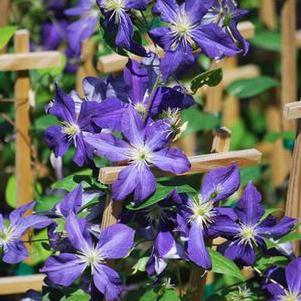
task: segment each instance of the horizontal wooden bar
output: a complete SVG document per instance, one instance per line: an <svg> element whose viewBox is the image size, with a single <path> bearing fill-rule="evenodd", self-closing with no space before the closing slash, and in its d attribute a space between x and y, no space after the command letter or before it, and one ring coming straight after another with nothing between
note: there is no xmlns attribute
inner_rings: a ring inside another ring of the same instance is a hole
<svg viewBox="0 0 301 301"><path fill-rule="evenodd" d="M124 56L119 55L115 53L107 55L106 55L99 57L97 65L97 69L102 73L107 73L107 74L119 72L123 70L128 60L128 58ZM247 39L249 39L253 37L255 33L255 26L249 21L245 21L238 24L238 28L243 36ZM150 51L160 52L159 53L159 55L163 55L163 50L160 48L155 48L152 46L147 46L149 47L145 47ZM132 56L132 57L138 60L142 58L140 58L136 56Z"/></svg>
<svg viewBox="0 0 301 301"><path fill-rule="evenodd" d="M233 163L237 164L241 167L249 166L261 163L262 153L255 149L245 149L247 150L233 151L227 152L202 155L189 157L189 160L191 164L191 169L186 173L178 176L200 173L204 173L217 168L227 166ZM99 172L99 181L105 184L111 184L117 179L118 175L126 166L118 166L114 167L109 167L101 168ZM152 169L156 177L172 176L172 174L155 169Z"/></svg>
<svg viewBox="0 0 301 301"><path fill-rule="evenodd" d="M43 52L13 53L0 55L0 71L20 71L25 70L42 69L53 68L61 66L62 53L56 51L47 51Z"/></svg>
<svg viewBox="0 0 301 301"><path fill-rule="evenodd" d="M37 274L35 275L22 276L18 276L4 277L0 278L0 295L21 294L25 293L30 289L41 291L41 290L45 276L44 274Z"/></svg>
<svg viewBox="0 0 301 301"><path fill-rule="evenodd" d="M284 108L283 112L285 119L289 120L293 120L296 119L301 118L301 101L299 101L295 102L287 103Z"/></svg>

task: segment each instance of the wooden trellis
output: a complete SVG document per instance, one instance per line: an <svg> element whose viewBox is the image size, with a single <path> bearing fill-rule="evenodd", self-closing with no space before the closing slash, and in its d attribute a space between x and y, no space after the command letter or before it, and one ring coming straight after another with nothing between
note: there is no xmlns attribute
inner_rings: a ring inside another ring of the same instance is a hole
<svg viewBox="0 0 301 301"><path fill-rule="evenodd" d="M61 63L61 53L56 51L36 52L30 52L29 45L29 33L25 30L20 30L15 33L14 39L15 49L16 53L10 54L4 54L0 55L0 70L5 72L16 71L16 77L14 90L15 98L15 124L16 146L15 165L16 185L17 189L16 194L16 203L18 207L32 201L33 196L32 189L32 184L33 180L31 166L31 144L29 132L30 124L29 113L30 109L29 104L29 97L30 85L29 70L60 67ZM0 295L5 295L15 293L24 293L30 288L41 288L44 275L24 276L6 277L0 278Z"/></svg>

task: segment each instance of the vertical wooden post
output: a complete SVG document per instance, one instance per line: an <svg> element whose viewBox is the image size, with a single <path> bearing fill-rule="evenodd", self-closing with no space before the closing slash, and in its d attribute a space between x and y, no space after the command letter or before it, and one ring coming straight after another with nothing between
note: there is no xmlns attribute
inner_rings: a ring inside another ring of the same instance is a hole
<svg viewBox="0 0 301 301"><path fill-rule="evenodd" d="M282 76L282 93L281 97L282 107L283 107L288 103L297 100L297 61L296 38L296 0L284 0L281 13L282 44L282 51L281 56L282 68L281 72ZM283 117L282 122L282 127L284 131L295 130L295 122L286 120Z"/></svg>
<svg viewBox="0 0 301 301"><path fill-rule="evenodd" d="M83 96L82 82L85 77L90 76L97 76L97 72L94 67L93 63L93 59L95 52L96 48L96 44L94 40L92 38L85 40L82 44L81 64L80 65L77 72L76 77L76 90L81 97Z"/></svg>
<svg viewBox="0 0 301 301"><path fill-rule="evenodd" d="M8 21L8 13L10 4L10 0L1 0L0 3L0 13L1 11L0 18L0 26L3 26L7 25Z"/></svg>
<svg viewBox="0 0 301 301"><path fill-rule="evenodd" d="M207 275L203 269L196 266L194 266L190 274L189 284L191 292L191 301L202 301L207 281ZM229 151L230 146L231 132L228 128L223 127L216 131L213 141L212 146L211 153L220 153ZM210 276L210 280L214 279L212 273Z"/></svg>
<svg viewBox="0 0 301 301"><path fill-rule="evenodd" d="M274 0L261 0L260 7L260 17L262 22L268 29L272 30L276 30L277 26L276 9L276 1Z"/></svg>
<svg viewBox="0 0 301 301"><path fill-rule="evenodd" d="M122 209L123 203L119 201L117 202L112 200L112 198L111 193L108 193L106 197L105 206L104 212L103 213L101 225L101 229L105 229L107 227L116 223L119 215L121 213Z"/></svg>
<svg viewBox="0 0 301 301"><path fill-rule="evenodd" d="M32 200L31 166L31 152L29 130L30 125L29 112L29 101L28 97L30 88L29 75L29 71L16 71L16 78L14 90L15 90L15 112L16 134L16 168L17 198L17 205L19 206L27 203ZM15 51L18 53L25 52L29 52L29 33L25 30L18 30L15 35Z"/></svg>

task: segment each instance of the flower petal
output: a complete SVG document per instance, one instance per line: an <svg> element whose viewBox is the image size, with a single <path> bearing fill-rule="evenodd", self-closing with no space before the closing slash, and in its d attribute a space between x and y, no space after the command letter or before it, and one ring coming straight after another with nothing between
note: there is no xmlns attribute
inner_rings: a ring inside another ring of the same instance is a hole
<svg viewBox="0 0 301 301"><path fill-rule="evenodd" d="M148 123L145 129L145 136L146 144L152 151L156 151L161 149L165 146L170 142L170 133L171 129L169 123L165 120L159 120L157 121Z"/></svg>
<svg viewBox="0 0 301 301"><path fill-rule="evenodd" d="M185 3L185 12L188 14L190 22L193 24L201 21L203 16L207 13L208 10L212 7L214 0L205 0L207 1L201 0L186 0Z"/></svg>
<svg viewBox="0 0 301 301"><path fill-rule="evenodd" d="M101 253L104 258L109 259L117 259L125 257L133 246L134 242L135 231L129 227L123 224L115 224L101 231L99 238L99 242L97 247L101 249Z"/></svg>
<svg viewBox="0 0 301 301"><path fill-rule="evenodd" d="M93 281L96 287L104 296L106 301L114 301L119 299L119 296L121 292L121 282L118 273L109 267L104 265L98 265L95 269L95 271L93 275Z"/></svg>
<svg viewBox="0 0 301 301"><path fill-rule="evenodd" d="M179 6L176 1L177 0L158 0L155 5L153 9L154 12L160 15L162 21L167 22L173 23L174 22L177 20L179 12Z"/></svg>
<svg viewBox="0 0 301 301"><path fill-rule="evenodd" d="M204 180L201 191L202 198L206 201L211 200L215 202L225 200L235 192L237 191L240 185L240 177L239 168L234 164L228 167L219 168L211 171L206 174Z"/></svg>
<svg viewBox="0 0 301 301"><path fill-rule="evenodd" d="M9 216L9 220L11 224L12 225L13 225L17 224L25 213L26 212L34 208L35 204L35 202L31 202L29 203L18 208L17 208L11 212Z"/></svg>
<svg viewBox="0 0 301 301"><path fill-rule="evenodd" d="M40 271L47 274L47 278L53 283L59 285L66 286L70 286L75 280L79 278L87 266L86 263L81 262L79 258L75 254L63 253L57 256L52 256L47 259L43 267Z"/></svg>
<svg viewBox="0 0 301 301"><path fill-rule="evenodd" d="M165 148L161 150L154 153L153 154L152 163L157 167L162 170L170 172L176 174L181 174L186 172L189 171L189 170L191 166L189 161L185 155L181 150L174 148Z"/></svg>
<svg viewBox="0 0 301 301"><path fill-rule="evenodd" d="M195 222L193 222L191 226L191 228L189 232L188 244L188 248L187 250L189 259L199 266L207 270L211 269L211 260L208 251L207 251L204 239L203 231L202 227Z"/></svg>
<svg viewBox="0 0 301 301"><path fill-rule="evenodd" d="M236 241L231 243L230 244L226 249L224 255L230 259L233 260L238 261L238 262L243 264L249 266L253 265L256 259L256 255L254 249L248 244L243 244Z"/></svg>
<svg viewBox="0 0 301 301"><path fill-rule="evenodd" d="M298 258L289 263L285 269L285 274L288 286L290 290L291 291L295 293L300 294L301 290L301 258Z"/></svg>
<svg viewBox="0 0 301 301"><path fill-rule="evenodd" d="M261 199L261 195L257 190L255 186L254 186L252 182L249 182L244 192L242 197L236 206L235 211L242 222L247 225L255 225L260 219L264 213L264 209L261 203L262 197Z"/></svg>
<svg viewBox="0 0 301 301"><path fill-rule="evenodd" d="M19 240L16 240L9 243L4 246L4 252L2 260L7 263L11 264L15 264L20 262L24 260L28 255L28 253L24 245L23 241Z"/></svg>

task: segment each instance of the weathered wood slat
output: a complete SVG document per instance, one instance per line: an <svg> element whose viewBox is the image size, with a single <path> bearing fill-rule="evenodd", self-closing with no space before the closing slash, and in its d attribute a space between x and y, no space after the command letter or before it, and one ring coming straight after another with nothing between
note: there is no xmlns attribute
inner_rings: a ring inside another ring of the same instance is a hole
<svg viewBox="0 0 301 301"><path fill-rule="evenodd" d="M61 61L62 55L60 52L56 51L34 52L30 53L29 49L23 53L16 53L6 54L0 55L0 71L17 71L37 69L53 68L61 66Z"/></svg>
<svg viewBox="0 0 301 301"><path fill-rule="evenodd" d="M301 101L297 101L299 102L292 102L285 105L283 112L285 118L289 120L293 120L296 119L301 118Z"/></svg>
<svg viewBox="0 0 301 301"><path fill-rule="evenodd" d="M0 295L21 294L25 293L30 289L41 291L41 289L43 284L43 280L46 276L42 274L37 274L35 275L20 276L4 277L0 278Z"/></svg>
<svg viewBox="0 0 301 301"><path fill-rule="evenodd" d="M235 163L242 167L261 163L262 154L258 150L254 149L245 149L247 150L225 152L225 153L208 154L196 156L189 157L191 165L190 171L182 175L186 175L200 173L204 173L219 167L227 166L232 163ZM101 183L108 184L112 184L116 180L118 175L120 171L124 169L127 166L117 166L115 167L109 167L101 168L99 174L99 179ZM170 173L164 172L154 169L154 173L156 177L170 176Z"/></svg>

